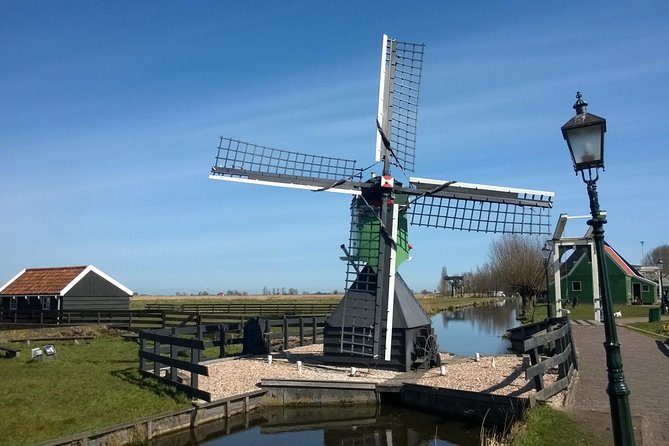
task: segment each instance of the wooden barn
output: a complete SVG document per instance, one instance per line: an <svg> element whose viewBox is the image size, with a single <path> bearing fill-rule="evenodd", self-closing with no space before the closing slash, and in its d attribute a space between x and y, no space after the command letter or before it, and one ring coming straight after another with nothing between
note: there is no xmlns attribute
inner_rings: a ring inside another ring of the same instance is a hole
<svg viewBox="0 0 669 446"><path fill-rule="evenodd" d="M605 244L606 259L611 297L614 304L654 304L656 300L658 284L645 278L615 250L610 245ZM561 267L561 298L570 303L575 299L578 303L593 304L592 268L589 248L585 246L578 246ZM554 287L552 283L548 290L552 299L554 293Z"/></svg>
<svg viewBox="0 0 669 446"><path fill-rule="evenodd" d="M21 271L0 288L0 303L3 315L7 315L17 312L47 311L55 313L59 311L82 311L129 310L129 298L133 295L132 291L94 266L77 266L42 268L28 268Z"/></svg>

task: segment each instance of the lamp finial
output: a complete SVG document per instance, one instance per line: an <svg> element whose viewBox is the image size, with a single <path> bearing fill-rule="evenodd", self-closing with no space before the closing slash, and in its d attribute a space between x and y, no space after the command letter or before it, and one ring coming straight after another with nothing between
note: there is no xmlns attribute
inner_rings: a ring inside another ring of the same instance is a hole
<svg viewBox="0 0 669 446"><path fill-rule="evenodd" d="M582 95L579 90L578 92L577 90L576 96L577 100L573 107L576 111L576 115L588 113L586 108L588 104L588 103L583 100L582 99Z"/></svg>

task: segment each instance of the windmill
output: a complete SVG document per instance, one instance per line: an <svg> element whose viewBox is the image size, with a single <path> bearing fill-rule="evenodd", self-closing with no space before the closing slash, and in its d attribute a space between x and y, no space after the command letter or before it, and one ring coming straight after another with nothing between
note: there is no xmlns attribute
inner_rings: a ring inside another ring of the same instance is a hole
<svg viewBox="0 0 669 446"><path fill-rule="evenodd" d="M352 195L349 243L341 246L347 266L345 294L337 309L328 318L324 333L324 359L331 362L374 365L405 370L422 365L438 363L436 344L429 319L396 269L409 256L408 224L448 229L482 232L540 234L548 234L553 193L549 192L421 178L407 177L415 169L417 112L424 50L424 45L398 41L383 35L374 165L364 169L357 168L354 160L293 152L221 137L215 162L211 170L210 179ZM363 174L379 164L383 174L364 180ZM399 169L406 183L392 176L392 167Z"/></svg>

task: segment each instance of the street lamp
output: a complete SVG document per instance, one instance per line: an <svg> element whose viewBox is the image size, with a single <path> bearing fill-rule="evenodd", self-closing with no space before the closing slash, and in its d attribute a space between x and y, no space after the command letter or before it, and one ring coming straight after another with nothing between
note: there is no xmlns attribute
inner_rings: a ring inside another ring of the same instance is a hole
<svg viewBox="0 0 669 446"><path fill-rule="evenodd" d="M607 393L609 397L615 446L631 445L635 443L628 398L630 391L624 379L622 358L614 318L604 250L604 225L607 221L600 213L596 183L599 177L599 167L604 168L604 134L606 130L606 119L588 113L586 108L588 104L583 100L581 95L578 91L576 95L577 100L573 107L577 114L561 128L563 136L567 142L576 173L580 172L583 180L586 184L590 202L591 218L587 223L593 228L593 236L597 257L597 264L604 318L606 359L608 375Z"/></svg>
<svg viewBox="0 0 669 446"><path fill-rule="evenodd" d="M550 320L553 316L552 303L549 294L548 267L552 252L552 247L547 241L542 249L542 254L544 263L545 275L546 287L547 309L547 316Z"/></svg>
<svg viewBox="0 0 669 446"><path fill-rule="evenodd" d="M661 314L665 314L666 312L666 306L664 301L663 286L662 280L663 268L663 261L660 257L656 262L659 269L659 288L660 304Z"/></svg>

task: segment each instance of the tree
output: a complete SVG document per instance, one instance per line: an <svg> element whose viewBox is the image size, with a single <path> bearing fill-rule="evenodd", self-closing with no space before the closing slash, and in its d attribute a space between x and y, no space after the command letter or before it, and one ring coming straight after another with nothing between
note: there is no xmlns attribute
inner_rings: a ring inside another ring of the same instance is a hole
<svg viewBox="0 0 669 446"><path fill-rule="evenodd" d="M664 244L654 248L645 254L642 260L642 264L645 266L657 266L658 259L661 259L663 262L662 275L665 276L669 271L669 245Z"/></svg>
<svg viewBox="0 0 669 446"><path fill-rule="evenodd" d="M543 287L544 275L544 269L541 251L541 243L539 238L513 234L503 236L491 244L490 257L490 262L494 276L499 284L506 290L520 295L522 300L521 318L526 316L531 307L533 299Z"/></svg>

